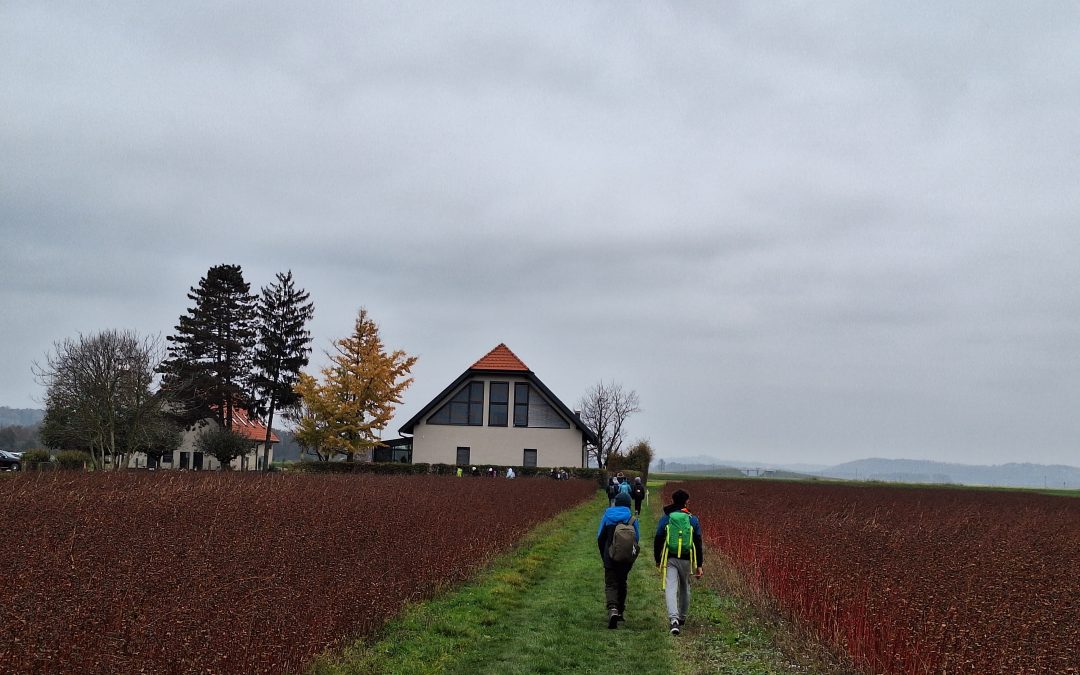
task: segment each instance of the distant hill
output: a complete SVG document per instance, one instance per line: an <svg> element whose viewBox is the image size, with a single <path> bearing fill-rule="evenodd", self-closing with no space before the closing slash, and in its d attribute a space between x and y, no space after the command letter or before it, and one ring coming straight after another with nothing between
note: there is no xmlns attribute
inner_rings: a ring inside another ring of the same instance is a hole
<svg viewBox="0 0 1080 675"><path fill-rule="evenodd" d="M1080 468L1063 465L1046 465L1027 463L1011 463L1000 465L972 465L916 460L870 458L837 465L821 471L820 475L833 478L889 481L915 483L955 483L969 485L1064 488L1071 489L1080 488Z"/></svg>
<svg viewBox="0 0 1080 675"><path fill-rule="evenodd" d="M909 483L983 485L988 486L1080 489L1080 468L1066 465L1046 465L1027 463L1012 463L1001 465L971 465L918 460L869 458L830 466L806 464L778 464L766 462L749 462L720 459L707 456L664 459L662 470L658 459L651 465L654 470L672 473L702 473L712 475L746 475L748 469L752 475L760 475L762 469L769 471L768 476L787 477L799 474L849 480L870 480Z"/></svg>
<svg viewBox="0 0 1080 675"><path fill-rule="evenodd" d="M44 416L44 410L36 409L18 409L0 406L0 427L9 426L32 426L41 422Z"/></svg>

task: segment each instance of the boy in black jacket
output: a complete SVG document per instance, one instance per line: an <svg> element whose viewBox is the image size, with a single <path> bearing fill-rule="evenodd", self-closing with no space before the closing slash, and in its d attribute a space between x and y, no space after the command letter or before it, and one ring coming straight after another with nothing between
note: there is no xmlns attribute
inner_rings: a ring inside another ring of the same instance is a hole
<svg viewBox="0 0 1080 675"><path fill-rule="evenodd" d="M703 548L700 521L685 508L690 496L683 490L677 490L672 496L672 504L664 507L664 516L659 520L654 540L654 559L657 566L667 568L660 570L664 577L665 596L671 635L679 636L681 626L685 623L690 601L690 573L699 579L703 576ZM681 530L686 533L680 540L678 535Z"/></svg>

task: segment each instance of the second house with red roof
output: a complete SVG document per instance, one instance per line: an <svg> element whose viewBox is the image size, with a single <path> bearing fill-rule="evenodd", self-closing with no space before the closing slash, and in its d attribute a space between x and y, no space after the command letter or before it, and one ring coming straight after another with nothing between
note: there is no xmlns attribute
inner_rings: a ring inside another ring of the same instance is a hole
<svg viewBox="0 0 1080 675"><path fill-rule="evenodd" d="M475 363L400 428L401 433L411 435L411 462L444 463L468 467L476 464L535 467L587 467L587 444L598 442L595 434L585 426L577 414L566 406L505 344L500 344Z"/></svg>

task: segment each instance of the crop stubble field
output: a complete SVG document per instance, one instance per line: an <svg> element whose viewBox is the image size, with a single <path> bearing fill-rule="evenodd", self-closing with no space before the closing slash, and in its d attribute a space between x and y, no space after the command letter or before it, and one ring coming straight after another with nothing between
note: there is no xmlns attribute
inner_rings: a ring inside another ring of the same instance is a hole
<svg viewBox="0 0 1080 675"><path fill-rule="evenodd" d="M1080 499L1024 492L808 484L738 480L710 480L684 485L692 495L691 509L701 517L707 546L726 557L760 596L841 652L846 652L858 667L867 673L1080 673ZM680 485L668 483L667 497Z"/></svg>
<svg viewBox="0 0 1080 675"><path fill-rule="evenodd" d="M0 643L0 672L296 672L319 653L346 640L375 632L406 603L428 598L440 589L465 580L522 537L533 526L595 495L592 481L353 475L262 475L192 472L26 475L0 482L0 521L8 524L0 551L0 622L8 638Z"/></svg>

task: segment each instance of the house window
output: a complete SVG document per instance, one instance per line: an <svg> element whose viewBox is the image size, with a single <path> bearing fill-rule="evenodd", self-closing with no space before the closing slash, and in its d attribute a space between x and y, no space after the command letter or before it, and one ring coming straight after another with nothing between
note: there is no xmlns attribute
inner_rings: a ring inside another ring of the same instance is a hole
<svg viewBox="0 0 1080 675"><path fill-rule="evenodd" d="M569 424L558 411L545 400L542 395L534 394L529 398L528 426L534 428L570 428Z"/></svg>
<svg viewBox="0 0 1080 675"><path fill-rule="evenodd" d="M456 465L461 466L465 466L470 464L470 456L471 452L470 447L462 447L457 447L456 461Z"/></svg>
<svg viewBox="0 0 1080 675"><path fill-rule="evenodd" d="M508 406L509 386L508 382L490 382L489 400L488 423L489 426L507 426L508 416Z"/></svg>
<svg viewBox="0 0 1080 675"><path fill-rule="evenodd" d="M483 411L484 383L480 381L472 381L456 393L451 399L426 420L430 424L434 424L479 426L483 424Z"/></svg>
<svg viewBox="0 0 1080 675"><path fill-rule="evenodd" d="M527 427L529 416L529 385L526 383L515 383L514 392L514 426L519 427Z"/></svg>
<svg viewBox="0 0 1080 675"><path fill-rule="evenodd" d="M537 467L537 449L524 449L522 467Z"/></svg>
<svg viewBox="0 0 1080 675"><path fill-rule="evenodd" d="M184 470L190 468L189 461L190 453L187 451L180 451L180 464L179 469Z"/></svg>

